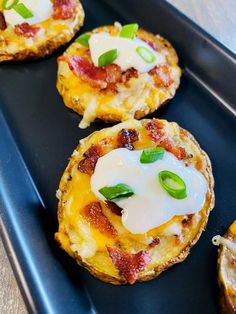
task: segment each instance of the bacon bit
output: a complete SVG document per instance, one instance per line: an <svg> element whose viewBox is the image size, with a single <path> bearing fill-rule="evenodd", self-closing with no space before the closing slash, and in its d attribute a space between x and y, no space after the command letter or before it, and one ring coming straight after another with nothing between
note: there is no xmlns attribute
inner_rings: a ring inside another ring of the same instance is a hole
<svg viewBox="0 0 236 314"><path fill-rule="evenodd" d="M122 76L122 72L120 66L119 66L115 64L110 64L106 66L105 65L106 77L106 82L109 83L114 83L121 82Z"/></svg>
<svg viewBox="0 0 236 314"><path fill-rule="evenodd" d="M78 170L83 173L85 173L89 175L92 175L94 171L97 161L102 155L102 149L100 145L97 145L93 144L83 155L85 158L80 161L78 165Z"/></svg>
<svg viewBox="0 0 236 314"><path fill-rule="evenodd" d="M104 233L108 236L112 237L116 237L117 233L116 229L114 228L108 219L103 213L101 204L98 202L91 202L83 208L82 213L81 211L82 214L85 218L92 226L93 227L97 229L102 233Z"/></svg>
<svg viewBox="0 0 236 314"><path fill-rule="evenodd" d="M121 68L117 65L113 64L108 65L102 68L97 67L93 64L91 58L87 57L72 56L67 58L63 56L57 59L60 61L67 61L70 69L75 75L79 77L84 81L88 82L92 87L103 89L110 88L116 83L121 82L122 76Z"/></svg>
<svg viewBox="0 0 236 314"><path fill-rule="evenodd" d="M182 223L183 225L187 225L191 223L193 218L194 214L189 214L187 215L183 218Z"/></svg>
<svg viewBox="0 0 236 314"><path fill-rule="evenodd" d="M153 50L157 51L158 50L155 42L152 41L147 39L142 38L142 40L148 44Z"/></svg>
<svg viewBox="0 0 236 314"><path fill-rule="evenodd" d="M152 139L152 140L156 142L160 140L160 139L164 134L164 129L163 131L164 125L162 121L155 120L157 119L153 119L148 123L147 123L145 127L149 131L149 135Z"/></svg>
<svg viewBox="0 0 236 314"><path fill-rule="evenodd" d="M179 147L177 148L178 152L176 156L179 160L182 160L186 158L187 156L186 150L182 147Z"/></svg>
<svg viewBox="0 0 236 314"><path fill-rule="evenodd" d="M166 149L169 153L170 152L175 155L177 159L182 160L185 158L186 158L187 154L184 148L182 147L175 147L173 143L169 139L165 138L164 140L160 141L160 146L161 146Z"/></svg>
<svg viewBox="0 0 236 314"><path fill-rule="evenodd" d="M53 0L53 8L54 14L53 12L53 17L55 20L60 19L64 20L72 18L74 13L76 9L76 4L74 0Z"/></svg>
<svg viewBox="0 0 236 314"><path fill-rule="evenodd" d="M144 270L145 266L151 261L151 258L148 252L143 250L135 254L132 254L124 251L116 247L107 246L107 249L110 256L114 265L119 270L119 274L123 276L128 283L132 284L136 281L138 277L138 273L143 270Z"/></svg>
<svg viewBox="0 0 236 314"><path fill-rule="evenodd" d="M155 237L149 245L150 248L153 248L160 243L160 239L161 238L157 237L156 238Z"/></svg>
<svg viewBox="0 0 236 314"><path fill-rule="evenodd" d="M2 12L0 10L0 30L5 30L7 27L6 21L4 16Z"/></svg>
<svg viewBox="0 0 236 314"><path fill-rule="evenodd" d="M152 139L153 141L158 142L159 142L159 145L169 152L170 152L176 156L179 160L181 160L187 157L187 154L184 148L182 147L175 147L171 140L170 140L167 138L162 139L165 134L164 129L163 131L164 125L163 123L164 122L153 119L145 126L148 131L149 131L149 135Z"/></svg>
<svg viewBox="0 0 236 314"><path fill-rule="evenodd" d="M84 81L88 82L92 87L96 87L98 88L103 89L107 87L106 76L106 71L102 68L95 67L91 61L89 59L77 56L67 57L68 64L70 69L75 75L79 77Z"/></svg>
<svg viewBox="0 0 236 314"><path fill-rule="evenodd" d="M167 65L163 65L155 66L151 71L150 69L149 74L154 76L154 80L156 85L159 87L168 87L174 82L172 78L171 77L170 73L170 69L168 65L166 64Z"/></svg>
<svg viewBox="0 0 236 314"><path fill-rule="evenodd" d="M121 208L115 203L110 201L106 201L106 204L109 209L115 214L119 216L120 216L122 215L121 210L122 212L122 208Z"/></svg>
<svg viewBox="0 0 236 314"><path fill-rule="evenodd" d="M41 28L33 25L29 25L28 23L21 23L23 24L16 25L15 28L15 33L20 36L23 36L29 38L34 37L39 31L40 29Z"/></svg>
<svg viewBox="0 0 236 314"><path fill-rule="evenodd" d="M137 70L133 68L131 68L129 69L122 74L122 82L125 83L130 80L130 79L134 77L134 78L138 78L139 75Z"/></svg>
<svg viewBox="0 0 236 314"><path fill-rule="evenodd" d="M133 143L138 140L139 140L139 134L137 130L133 129L121 129L123 130L119 131L117 140L118 142L118 147L122 147L126 148L130 150L133 150L134 148L132 144Z"/></svg>
<svg viewBox="0 0 236 314"><path fill-rule="evenodd" d="M231 265L234 266L236 265L236 258L234 257L232 257L231 260Z"/></svg>

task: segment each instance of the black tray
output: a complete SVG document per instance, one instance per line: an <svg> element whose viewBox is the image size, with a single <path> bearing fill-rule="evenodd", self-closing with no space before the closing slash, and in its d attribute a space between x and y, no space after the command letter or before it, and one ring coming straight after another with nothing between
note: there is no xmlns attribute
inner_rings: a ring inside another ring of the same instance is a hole
<svg viewBox="0 0 236 314"><path fill-rule="evenodd" d="M235 56L171 6L163 1L153 0L101 1L83 0L86 13L86 22L82 32L100 25L112 23L117 20L122 23L136 21L143 27L155 33L160 33L171 41L177 49L184 72L180 87L175 98L166 106L152 115L178 122L182 126L194 134L211 158L216 182L216 206L210 217L207 228L185 262L173 267L154 280L146 283L118 287L98 281L92 277L63 252L59 250L53 239L54 233L57 229L57 202L54 195L61 175L73 150L81 139L92 132L105 126L103 122L96 122L88 129L80 130L77 126L81 118L65 108L55 88L57 64L55 59L63 50L44 60L19 64L0 65L0 187L1 233L19 284L30 312L63 314L82 313L114 313L145 313L182 314L217 313L218 291L216 276L217 249L211 245L212 235L223 233L235 217L236 197L235 193L236 179L236 161L235 136L236 132L235 111L236 87L235 89L236 63Z"/></svg>

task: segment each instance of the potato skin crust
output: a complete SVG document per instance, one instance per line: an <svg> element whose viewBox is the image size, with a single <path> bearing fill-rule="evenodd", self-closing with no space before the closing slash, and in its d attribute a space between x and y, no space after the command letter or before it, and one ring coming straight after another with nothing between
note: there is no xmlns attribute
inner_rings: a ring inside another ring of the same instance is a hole
<svg viewBox="0 0 236 314"><path fill-rule="evenodd" d="M77 251L73 252L70 248L71 242L67 227L65 227L65 223L67 221L66 206L66 195L70 187L71 178L75 175L75 167L83 154L91 145L102 139L105 139L109 137L114 137L117 132L123 128L134 128L140 131L151 121L145 119L140 121L130 120L119 124L113 127L104 129L100 131L95 132L81 141L79 145L72 155L71 159L61 179L58 197L59 197L58 210L59 230L55 235L55 239L64 250L76 260L79 265L84 267L94 276L102 281L118 285L127 284L127 281L117 273L115 275L111 275L104 269L99 268L95 265L79 255ZM158 276L159 274L173 265L181 262L187 257L191 248L198 240L208 221L208 216L214 205L214 180L210 160L206 153L202 150L197 142L191 134L185 130L181 128L175 123L169 123L164 120L154 120L158 121L162 121L169 132L172 129L177 132L178 140L184 146L192 148L196 155L196 159L189 162L194 164L201 171L208 181L209 187L207 194L205 203L201 211L200 217L196 218L196 224L190 226L191 236L184 245L178 252L174 251L173 256L163 263L158 263L158 259L156 262L156 266L140 273L137 281L148 281ZM178 240L175 245L178 249Z"/></svg>
<svg viewBox="0 0 236 314"><path fill-rule="evenodd" d="M77 4L77 8L74 17L70 19L64 21L60 20L56 20L56 21L51 18L47 21L35 25L45 28L46 33L40 36L40 41L35 38L29 40L34 43L30 45L27 44L27 39L23 37L17 36L17 44L12 48L10 48L12 40L15 40L16 36L12 27L9 31L10 25L6 30L0 31L0 62L13 61L21 61L30 59L30 60L42 58L54 52L59 47L64 45L70 41L83 24L84 20L84 11L82 6L79 0L75 0ZM60 31L55 31L58 27Z"/></svg>
<svg viewBox="0 0 236 314"><path fill-rule="evenodd" d="M235 265L231 265L231 261L228 259L233 258L233 255L225 245L220 245L218 252L219 253L218 258L218 281L220 289L220 306L222 314L232 314L236 313L236 281L232 279L235 282L230 285L227 281L227 275L230 265L232 269L236 274ZM229 228L224 236L224 238L229 240L236 244L236 221L234 221ZM234 283L234 288L232 287Z"/></svg>
<svg viewBox="0 0 236 314"><path fill-rule="evenodd" d="M96 111L93 118L90 122L97 118L107 122L118 122L133 118L139 119L154 111L174 97L176 91L180 83L181 70L178 65L178 57L175 50L169 42L161 36L150 33L140 28L137 33L138 37L156 44L160 53L165 56L173 81L171 85L167 87L161 86L157 86L150 74L139 74L138 78L132 78L128 83L117 83L118 88L116 92L109 89L100 90L94 87L77 77L65 66L66 62L59 58L58 63L58 69L57 88L63 99L65 105L76 112L80 115L84 115L90 104L94 99L97 103ZM74 42L66 51L63 55L64 57L76 55L82 56L87 53L87 49L83 47L78 43ZM107 26L99 27L89 33L109 32L112 35L117 35L119 31L116 26L111 25ZM141 90L140 95L138 100L134 99L135 93ZM89 95L93 94L93 100ZM142 102L138 103L142 98Z"/></svg>

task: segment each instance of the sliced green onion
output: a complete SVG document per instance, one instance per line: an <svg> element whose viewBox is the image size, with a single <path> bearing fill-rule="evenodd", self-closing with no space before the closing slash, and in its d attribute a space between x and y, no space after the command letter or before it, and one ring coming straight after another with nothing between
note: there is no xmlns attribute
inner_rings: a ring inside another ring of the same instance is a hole
<svg viewBox="0 0 236 314"><path fill-rule="evenodd" d="M2 7L3 5L3 9L8 10L9 10L20 1L18 0L3 0Z"/></svg>
<svg viewBox="0 0 236 314"><path fill-rule="evenodd" d="M136 51L143 60L147 63L153 63L156 59L154 55L151 50L147 49L146 47L140 46L136 48Z"/></svg>
<svg viewBox="0 0 236 314"><path fill-rule="evenodd" d="M21 3L14 5L13 8L15 11L25 19L26 19L30 18L34 16L32 12L22 3Z"/></svg>
<svg viewBox="0 0 236 314"><path fill-rule="evenodd" d="M163 171L161 171L158 176L159 177L159 181L162 187L173 197L177 199L183 199L187 197L187 192L185 182L176 174L172 172L165 170Z"/></svg>
<svg viewBox="0 0 236 314"><path fill-rule="evenodd" d="M131 196L135 193L134 192L128 185L121 183L114 186L106 186L98 190L107 200L112 200L122 198L126 198Z"/></svg>
<svg viewBox="0 0 236 314"><path fill-rule="evenodd" d="M158 160L164 159L163 158L165 150L163 147L157 147L155 148L150 148L144 149L140 157L140 162L143 163L152 163Z"/></svg>
<svg viewBox="0 0 236 314"><path fill-rule="evenodd" d="M128 24L123 26L120 32L120 37L122 37L132 39L134 38L136 33L138 29L138 24L134 23L135 24Z"/></svg>
<svg viewBox="0 0 236 314"><path fill-rule="evenodd" d="M76 38L75 41L76 42L80 43L81 45L85 47L89 47L89 40L91 36L90 34L86 33L84 34L83 34Z"/></svg>
<svg viewBox="0 0 236 314"><path fill-rule="evenodd" d="M110 50L103 54L99 56L98 61L98 66L101 67L105 66L112 63L117 59L118 55L118 51L117 49L113 49L111 50Z"/></svg>

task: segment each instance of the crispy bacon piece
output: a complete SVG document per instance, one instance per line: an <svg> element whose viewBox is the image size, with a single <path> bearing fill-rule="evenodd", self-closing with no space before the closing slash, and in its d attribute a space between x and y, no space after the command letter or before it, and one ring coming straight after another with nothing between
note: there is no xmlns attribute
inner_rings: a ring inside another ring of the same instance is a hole
<svg viewBox="0 0 236 314"><path fill-rule="evenodd" d="M138 140L139 140L139 134L137 130L133 129L121 129L123 130L119 131L117 140L118 142L118 147L122 147L126 148L130 150L133 150L134 148L132 144Z"/></svg>
<svg viewBox="0 0 236 314"><path fill-rule="evenodd" d="M151 137L154 142L156 142L160 140L163 136L164 135L164 131L163 129L164 127L163 122L159 121L155 119L152 119L149 123L145 124L147 125L145 126L148 131L149 136Z"/></svg>
<svg viewBox="0 0 236 314"><path fill-rule="evenodd" d="M53 8L54 14L53 12L53 17L55 20L60 19L64 20L72 18L74 13L76 9L76 4L74 0L53 0Z"/></svg>
<svg viewBox="0 0 236 314"><path fill-rule="evenodd" d="M141 39L148 44L152 49L157 51L158 50L155 42L152 41L144 38Z"/></svg>
<svg viewBox="0 0 236 314"><path fill-rule="evenodd" d="M92 87L96 87L102 89L106 88L107 87L106 76L106 71L102 68L95 67L91 61L87 58L77 56L67 57L68 64L70 69L75 75L79 77L84 81L88 82Z"/></svg>
<svg viewBox="0 0 236 314"><path fill-rule="evenodd" d="M176 150L176 157L180 160L182 160L186 158L187 156L186 150L182 147L177 147L178 153Z"/></svg>
<svg viewBox="0 0 236 314"><path fill-rule="evenodd" d="M105 65L106 77L106 82L109 83L114 83L121 82L122 76L122 72L120 66L119 66L115 64L110 64L106 66Z"/></svg>
<svg viewBox="0 0 236 314"><path fill-rule="evenodd" d="M122 214L121 211L122 213L122 208L121 208L115 203L110 201L106 201L106 204L109 209L115 214L119 216L123 215Z"/></svg>
<svg viewBox="0 0 236 314"><path fill-rule="evenodd" d="M166 149L169 153L170 152L176 156L179 160L186 158L187 154L184 148L182 147L176 147L169 139L165 138L164 140L160 141L160 146L161 146Z"/></svg>
<svg viewBox="0 0 236 314"><path fill-rule="evenodd" d="M5 30L7 27L6 21L4 16L2 12L0 10L0 30Z"/></svg>
<svg viewBox="0 0 236 314"><path fill-rule="evenodd" d="M89 175L92 175L94 171L98 158L102 156L102 149L100 145L97 145L93 144L83 155L85 158L80 161L78 165L78 170Z"/></svg>
<svg viewBox="0 0 236 314"><path fill-rule="evenodd" d="M150 248L154 248L156 246L160 243L160 239L161 238L157 237L156 238L155 237L149 245Z"/></svg>
<svg viewBox="0 0 236 314"><path fill-rule="evenodd" d="M236 265L236 258L232 256L231 261L231 265L234 266Z"/></svg>
<svg viewBox="0 0 236 314"><path fill-rule="evenodd" d="M182 223L184 226L191 224L194 214L189 214L187 215L183 218Z"/></svg>
<svg viewBox="0 0 236 314"><path fill-rule="evenodd" d="M158 142L158 144L164 148L169 152L170 152L176 156L179 160L181 160L187 157L187 153L183 147L176 147L170 139L166 138L164 138L165 134L164 129L164 125L162 121L158 121L158 120L153 119L145 126L148 131L149 136L151 137L154 142Z"/></svg>
<svg viewBox="0 0 236 314"><path fill-rule="evenodd" d="M79 77L84 81L89 83L93 87L98 88L102 90L106 89L110 89L116 91L116 84L120 82L125 83L133 77L138 77L138 71L132 68L123 73L119 65L114 64L110 64L106 66L101 68L94 65L89 55L81 57L79 56L69 56L67 57L63 56L58 58L58 60L67 61L70 69L75 75Z"/></svg>
<svg viewBox="0 0 236 314"><path fill-rule="evenodd" d="M91 226L97 229L102 233L104 233L108 236L112 237L116 237L117 233L116 229L113 226L108 219L103 213L101 204L98 202L91 202L83 208L81 214L82 212L83 217L91 224Z"/></svg>
<svg viewBox="0 0 236 314"><path fill-rule="evenodd" d="M26 22L15 26L15 33L20 36L25 36L23 37L31 38L33 37L39 32L40 28L40 27L34 25L30 25Z"/></svg>
<svg viewBox="0 0 236 314"><path fill-rule="evenodd" d="M139 75L137 70L133 68L131 68L129 69L122 74L122 82L125 83L130 80L130 79L134 77L134 78L138 78Z"/></svg>
<svg viewBox="0 0 236 314"><path fill-rule="evenodd" d="M114 84L120 82L122 78L121 73L122 75L121 69L118 65L112 64L106 66L102 68L96 67L92 62L89 57L71 56L73 57L67 57L66 59L71 70L75 75L80 77L83 80L87 82L93 87L104 89L108 88ZM65 56L63 59L61 58L58 60L65 60Z"/></svg>
<svg viewBox="0 0 236 314"><path fill-rule="evenodd" d="M151 258L148 252L143 250L135 254L133 254L123 251L123 250L116 247L107 246L107 249L110 256L114 265L119 271L120 275L124 276L125 280L129 283L132 284L136 281L138 277L138 273L143 270L144 270L145 266L151 261Z"/></svg>
<svg viewBox="0 0 236 314"><path fill-rule="evenodd" d="M155 66L151 71L150 69L149 73L151 76L152 74L156 85L159 87L168 87L174 82L172 78L171 77L170 73L170 69L168 65L167 64L163 65Z"/></svg>

